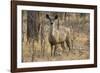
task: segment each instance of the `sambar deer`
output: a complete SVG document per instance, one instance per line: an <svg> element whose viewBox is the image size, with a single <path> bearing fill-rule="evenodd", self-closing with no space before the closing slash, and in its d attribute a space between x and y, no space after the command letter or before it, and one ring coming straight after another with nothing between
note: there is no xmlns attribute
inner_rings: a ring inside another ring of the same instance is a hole
<svg viewBox="0 0 100 73"><path fill-rule="evenodd" d="M66 49L65 44L64 46L65 42L69 49L68 53L71 49L71 45L70 32L70 28L68 28L62 25L60 25L62 26L58 25L58 15L52 17L47 14L46 15L47 20L48 18L50 29L49 38L49 42L51 46L51 56L55 55L53 56L55 56L56 51L57 47L56 48L57 44L61 44L61 46L63 50Z"/></svg>

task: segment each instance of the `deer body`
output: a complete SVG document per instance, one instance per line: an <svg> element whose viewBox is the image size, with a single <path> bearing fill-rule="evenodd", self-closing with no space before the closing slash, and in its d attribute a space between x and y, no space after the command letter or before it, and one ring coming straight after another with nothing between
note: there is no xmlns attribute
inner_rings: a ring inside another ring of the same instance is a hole
<svg viewBox="0 0 100 73"><path fill-rule="evenodd" d="M68 38L70 33L69 34L70 30L71 29L66 30L66 28L61 26L62 27L58 27L60 28L58 29L51 30L50 36L49 37L49 41L53 44L55 44L63 42ZM66 34L65 35L65 33L66 33Z"/></svg>

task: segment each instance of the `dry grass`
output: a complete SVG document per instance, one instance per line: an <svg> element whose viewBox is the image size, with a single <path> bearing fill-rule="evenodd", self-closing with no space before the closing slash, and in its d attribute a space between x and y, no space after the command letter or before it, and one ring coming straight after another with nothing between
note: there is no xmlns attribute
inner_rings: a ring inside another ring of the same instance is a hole
<svg viewBox="0 0 100 73"><path fill-rule="evenodd" d="M50 44L49 43L45 43L48 45L44 47L46 48L44 48L40 49L41 47L39 42L35 42L34 45L33 49L35 49L33 52L35 51L35 55L33 55L33 60L30 58L32 58L29 47L29 43L25 43L27 44L22 46L24 46L23 56L24 56L23 60L24 58L24 62L28 62L35 61L33 62L44 61L54 61L69 60L76 60L89 59L89 48L86 43L88 42L87 36L86 36L83 34L79 35L74 39L74 46L72 50L68 52L68 49L66 49L63 53L63 51L60 45L58 47L56 51L56 55L55 56L51 56L51 51ZM42 55L42 50L44 49L44 55Z"/></svg>

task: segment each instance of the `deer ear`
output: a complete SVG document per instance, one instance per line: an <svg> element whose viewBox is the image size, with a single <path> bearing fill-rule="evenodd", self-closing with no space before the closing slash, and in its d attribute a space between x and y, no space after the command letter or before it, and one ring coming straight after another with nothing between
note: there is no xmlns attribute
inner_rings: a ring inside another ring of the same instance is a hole
<svg viewBox="0 0 100 73"><path fill-rule="evenodd" d="M57 16L56 14L55 19L58 19L58 15Z"/></svg>
<svg viewBox="0 0 100 73"><path fill-rule="evenodd" d="M50 15L46 14L46 18L49 18L49 16Z"/></svg>

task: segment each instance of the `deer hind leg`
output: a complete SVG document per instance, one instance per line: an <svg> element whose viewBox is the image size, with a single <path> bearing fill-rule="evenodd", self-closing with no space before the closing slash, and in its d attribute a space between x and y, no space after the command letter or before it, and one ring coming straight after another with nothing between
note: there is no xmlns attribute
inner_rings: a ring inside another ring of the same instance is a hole
<svg viewBox="0 0 100 73"><path fill-rule="evenodd" d="M70 44L65 43L67 42L65 41L61 43L62 53L67 53L68 56L70 45L67 49L67 46Z"/></svg>
<svg viewBox="0 0 100 73"><path fill-rule="evenodd" d="M68 47L67 54L68 56L71 50L70 45L70 41L68 40L70 39L66 40L66 43Z"/></svg>
<svg viewBox="0 0 100 73"><path fill-rule="evenodd" d="M72 44L71 39L67 39L66 42L67 45L69 49L69 53L70 52L73 54L75 54L73 50L73 48Z"/></svg>
<svg viewBox="0 0 100 73"><path fill-rule="evenodd" d="M69 53L71 50L71 42L69 38L68 40L67 38L66 43L69 49Z"/></svg>
<svg viewBox="0 0 100 73"><path fill-rule="evenodd" d="M63 52L67 49L66 46L66 42L62 42L61 45L61 49L62 47Z"/></svg>

